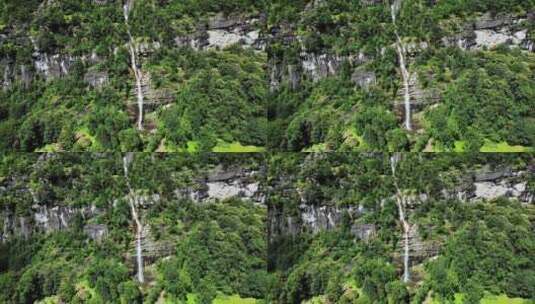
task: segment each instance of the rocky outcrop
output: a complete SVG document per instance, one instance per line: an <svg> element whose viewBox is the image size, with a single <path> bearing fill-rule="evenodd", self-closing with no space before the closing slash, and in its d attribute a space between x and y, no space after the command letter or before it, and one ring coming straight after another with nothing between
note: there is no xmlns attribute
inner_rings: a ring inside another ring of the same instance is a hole
<svg viewBox="0 0 535 304"><path fill-rule="evenodd" d="M77 59L71 56L58 54L50 55L46 53L42 53L37 51L33 54L35 70L41 75L48 81L68 75L70 71L72 65L75 61Z"/></svg>
<svg viewBox="0 0 535 304"><path fill-rule="evenodd" d="M359 87L364 89L368 89L369 87L374 86L377 82L376 76L375 72L371 71L368 71L364 66L356 69L355 70L352 75L351 79L355 85Z"/></svg>
<svg viewBox="0 0 535 304"><path fill-rule="evenodd" d="M527 35L528 31L526 26L522 25L526 20L530 20L531 13L527 19L522 16L515 16L505 15L493 16L490 14L485 14L472 22L465 24L457 34L443 38L442 41L444 45L449 47L456 46L466 50L488 48L493 48L499 45L505 44L511 47L519 47L529 51L533 51L533 41Z"/></svg>
<svg viewBox="0 0 535 304"><path fill-rule="evenodd" d="M302 68L304 73L314 81L318 81L329 76L332 76L337 74L343 62L348 60L348 58L340 56L328 54L317 54L305 52L302 52L300 56L300 60Z"/></svg>
<svg viewBox="0 0 535 304"><path fill-rule="evenodd" d="M260 204L264 202L264 195L260 188L260 183L258 179L259 172L251 171L240 168L229 168L217 167L205 177L196 181L194 186L183 189L177 189L175 192L178 198L188 198L196 202L202 203L219 200L223 200L235 197L248 200Z"/></svg>
<svg viewBox="0 0 535 304"><path fill-rule="evenodd" d="M351 233L360 239L367 240L375 235L375 226L371 224L364 224L356 221L366 210L361 207L350 206L342 207L325 205L323 206L316 206L303 203L299 205L296 215L287 215L281 209L272 207L268 208L268 228L269 238L271 241L281 236L296 236L302 233L310 233L315 234L324 231L334 230L341 226L344 216L348 216Z"/></svg>
<svg viewBox="0 0 535 304"><path fill-rule="evenodd" d="M447 198L454 198L466 201L491 200L501 197L516 199L523 203L529 204L533 203L535 194L527 187L528 183L528 176L534 173L529 171L514 171L510 168L497 168L493 169L486 167L464 177L454 189L443 190L443 195Z"/></svg>
<svg viewBox="0 0 535 304"><path fill-rule="evenodd" d="M424 89L420 84L417 73L411 73L409 79L409 93L411 104L415 106L422 105L427 105L437 103L439 102L441 98L439 90L428 89ZM397 91L397 97L395 103L397 105L403 106L404 102L403 98L404 92L402 87Z"/></svg>
<svg viewBox="0 0 535 304"><path fill-rule="evenodd" d="M409 233L409 247L410 265L411 267L420 264L426 260L434 257L438 255L441 247L441 243L437 241L425 240L422 239L418 230L418 226L413 225ZM403 263L402 259L403 243L403 239L400 238L397 244L397 248L399 248L394 257L395 262L401 266Z"/></svg>
<svg viewBox="0 0 535 304"><path fill-rule="evenodd" d="M145 267L152 264L161 258L166 257L174 253L176 244L170 240L160 240L156 239L151 231L150 225L145 225L143 228L141 242L141 250L143 257L143 263ZM127 259L133 268L136 263L136 241L135 239L131 241L129 253L128 251L127 255Z"/></svg>
<svg viewBox="0 0 535 304"><path fill-rule="evenodd" d="M222 49L236 44L258 50L263 50L265 46L264 41L261 36L260 28L265 20L265 16L255 17L231 16L227 16L223 14L217 14L216 16L209 18L205 24L199 24L197 30L193 33L188 35L175 37L175 44L180 47L189 46L197 50L212 49Z"/></svg>
<svg viewBox="0 0 535 304"><path fill-rule="evenodd" d="M358 239L363 241L367 241L372 239L376 237L377 231L375 224L364 224L356 223L352 225L351 229L351 233Z"/></svg>
<svg viewBox="0 0 535 304"><path fill-rule="evenodd" d="M150 73L144 71L142 74L141 85L141 89L144 99L144 104L147 110L155 109L159 106L171 103L175 100L175 96L174 92L168 89L160 88L155 88L152 84L151 77ZM130 104L137 107L137 101L134 99L137 93L135 85L133 85L130 93L133 98Z"/></svg>
<svg viewBox="0 0 535 304"><path fill-rule="evenodd" d="M309 80L315 82L328 77L339 75L343 67L347 65L353 74L353 80L357 86L366 88L375 83L375 75L362 68L363 64L370 62L372 58L361 52L357 52L350 54L337 54L332 52L319 50L311 50L306 48L302 37L297 34L295 29L287 25L272 26L268 32L267 38L268 44L290 49L298 49L297 54L290 58L285 54L283 59L276 54L269 57L268 67L269 71L270 90L273 92L278 90L281 86L285 85L293 89L297 89L303 80ZM323 4L321 2L310 2L308 6L308 10ZM292 50L289 54L293 54L296 52Z"/></svg>
<svg viewBox="0 0 535 304"><path fill-rule="evenodd" d="M0 62L0 76L1 86L4 91L9 89L15 83L22 83L23 87L27 88L31 85L33 74L31 70L28 65L24 64L17 65L14 61L10 61L9 59L5 59Z"/></svg>
<svg viewBox="0 0 535 304"><path fill-rule="evenodd" d="M356 85L362 87L366 88L375 83L375 75L370 72L366 72L360 67L365 63L369 62L369 58L363 54L345 56L323 53L318 54L303 50L296 59L297 63L277 62L277 58L273 58L269 64L270 72L270 87L271 91L276 91L283 84L288 84L292 89L296 89L299 85L302 79L307 79L316 82L327 77L339 75L343 65L347 64L355 70L352 78Z"/></svg>
<svg viewBox="0 0 535 304"><path fill-rule="evenodd" d="M46 205L34 204L29 212L29 215L16 215L12 210L5 210L0 213L0 222L2 225L2 230L0 233L0 242L5 242L15 237L22 237L26 239L35 233L51 233L71 228L74 223L76 217L78 216L85 222L89 221L102 213L102 211L94 206L76 208L65 206L55 206L51 207ZM103 236L102 230L107 230L103 227L100 232L88 233L88 237L99 239ZM88 228L88 232L92 230Z"/></svg>
<svg viewBox="0 0 535 304"><path fill-rule="evenodd" d="M1 54L6 57L0 57L0 85L4 91L11 88L13 84L20 83L25 88L29 88L35 77L39 77L48 81L67 76L71 74L74 63L80 62L87 66L88 70L84 78L88 85L95 87L99 87L103 85L107 82L107 72L104 70L98 70L95 66L103 62L103 59L94 52L80 56L74 56L67 54L60 53L60 50L46 52L40 49L37 43L33 37L11 37L4 35L0 37L0 46L3 40L8 40L12 43L23 46L27 48L33 48L33 53L27 58L15 60L13 56Z"/></svg>
<svg viewBox="0 0 535 304"><path fill-rule="evenodd" d="M106 238L108 234L108 230L106 225L102 224L86 224L83 229L86 235L91 239L97 242L100 242Z"/></svg>
<svg viewBox="0 0 535 304"><path fill-rule="evenodd" d="M108 73L105 71L99 71L95 69L91 69L85 74L84 79L84 81L89 85L94 88L101 88L108 84L109 78Z"/></svg>

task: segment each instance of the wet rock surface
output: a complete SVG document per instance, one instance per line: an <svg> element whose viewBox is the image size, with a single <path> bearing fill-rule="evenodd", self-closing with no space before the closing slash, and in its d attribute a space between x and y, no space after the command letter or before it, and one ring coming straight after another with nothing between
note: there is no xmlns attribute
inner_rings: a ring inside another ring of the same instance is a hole
<svg viewBox="0 0 535 304"><path fill-rule="evenodd" d="M409 236L409 247L410 265L411 267L420 264L426 260L434 257L438 255L441 247L441 243L437 241L423 240L420 235L418 228L418 226L413 225L410 231ZM394 261L400 265L404 264L402 260L403 250L403 241L401 238L396 245L399 249L396 256L394 257Z"/></svg>
<svg viewBox="0 0 535 304"><path fill-rule="evenodd" d="M156 239L151 231L150 225L145 225L143 229L141 241L141 251L143 255L143 265L147 266L157 261L158 259L172 255L175 251L176 243L174 243L170 240L162 240ZM127 259L133 268L136 263L136 240L133 240L130 245L130 249L127 255Z"/></svg>

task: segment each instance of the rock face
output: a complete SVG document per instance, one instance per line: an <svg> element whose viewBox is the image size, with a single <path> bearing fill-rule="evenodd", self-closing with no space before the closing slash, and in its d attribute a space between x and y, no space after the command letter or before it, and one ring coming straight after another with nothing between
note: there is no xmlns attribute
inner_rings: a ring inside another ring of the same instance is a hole
<svg viewBox="0 0 535 304"><path fill-rule="evenodd" d="M372 86L376 84L377 81L375 73L372 71L368 71L363 67L361 68L357 68L353 73L351 79L358 87L365 89L367 89Z"/></svg>
<svg viewBox="0 0 535 304"><path fill-rule="evenodd" d="M296 89L303 78L316 82L327 77L334 76L339 74L343 65L348 64L353 71L352 79L358 87L367 88L376 82L375 74L364 70L362 66L371 60L361 53L356 55L342 56L332 54L307 52L304 48L296 59L297 63L277 62L278 58L273 58L269 64L270 70L270 87L271 91L277 91L282 84L288 84L292 89ZM288 41L298 41L301 39L295 37ZM274 39L286 39L289 37L275 37Z"/></svg>
<svg viewBox="0 0 535 304"><path fill-rule="evenodd" d="M192 34L184 36L179 36L175 38L176 45L180 47L189 46L197 50L208 49L222 49L237 44L245 47L249 47L258 50L263 50L265 44L260 34L259 26L265 21L263 16L257 17L227 16L223 14L219 14L209 19L206 24L200 24L196 32Z"/></svg>
<svg viewBox="0 0 535 304"><path fill-rule="evenodd" d="M95 65L103 62L103 58L100 57L94 52L80 56L72 56L67 54L61 53L61 50L45 51L41 50L33 37L11 37L6 35L0 34L0 45L5 41L9 41L33 50L30 56L24 59L16 59L9 55L2 54L0 58L0 85L3 90L8 90L14 83L21 83L26 89L30 86L35 77L40 77L48 81L67 76L71 74L73 66L77 62L83 63L88 67L88 71L84 78L87 83L94 87L99 87L103 85L107 82L107 71L98 71L94 69Z"/></svg>
<svg viewBox="0 0 535 304"><path fill-rule="evenodd" d="M156 88L152 85L151 76L149 72L143 72L143 77L141 83L141 90L144 97L144 104L147 110L151 110L156 108L159 106L169 104L175 100L175 93L168 89ZM130 104L137 108L137 102L135 99L136 93L137 95L135 84L133 84L132 88L130 93L133 98Z"/></svg>
<svg viewBox="0 0 535 304"><path fill-rule="evenodd" d="M335 229L341 226L345 215L348 217L351 231L357 238L367 240L375 234L375 226L370 224L363 224L355 221L365 212L365 208L351 206L347 207L327 206L329 205L319 206L311 205L304 202L299 205L297 215L285 215L281 209L272 207L268 208L268 231L270 242L281 236L296 236L302 233L310 233L314 234Z"/></svg>
<svg viewBox="0 0 535 304"><path fill-rule="evenodd" d="M438 255L441 247L440 243L436 241L426 241L422 240L418 231L418 226L412 226L409 235L409 253L410 259L409 259L411 267L420 264L426 260L434 257ZM402 258L403 245L403 241L404 240L400 239L397 244L398 249L399 247L398 254L394 257L395 262L401 266L403 263Z"/></svg>
<svg viewBox="0 0 535 304"><path fill-rule="evenodd" d="M197 202L201 203L219 200L223 200L234 197L246 199L259 204L264 203L264 196L260 188L260 184L257 178L259 172L245 170L240 168L227 168L217 167L204 178L197 180L195 186L184 189L179 189L174 192L178 198L189 198Z"/></svg>
<svg viewBox="0 0 535 304"><path fill-rule="evenodd" d="M37 51L33 54L34 60L35 70L47 80L47 81L58 78L68 75L72 64L73 64L76 59L74 57L57 54L51 55Z"/></svg>
<svg viewBox="0 0 535 304"><path fill-rule="evenodd" d="M489 200L496 199L500 197L504 197L516 199L522 203L531 204L534 200L534 193L527 188L527 178L529 174L533 174L533 172L523 171L514 171L510 168L501 168L493 169L486 167L468 176L465 176L463 181L454 189L443 191L443 195L447 198L455 198L467 201L475 201L484 199Z"/></svg>
<svg viewBox="0 0 535 304"><path fill-rule="evenodd" d="M8 59L0 59L0 76L3 78L0 78L1 83L0 84L3 90L7 90L16 82L22 83L23 87L28 88L31 84L33 76L31 71L28 65L24 64L17 65L15 62Z"/></svg>
<svg viewBox="0 0 535 304"><path fill-rule="evenodd" d="M425 105L432 104L436 103L440 101L440 94L437 90L425 89L421 86L416 73L411 73L409 80L409 93L411 101L411 105ZM404 105L403 96L404 92L403 88L400 88L397 93L397 97L396 102L397 105Z"/></svg>
<svg viewBox="0 0 535 304"><path fill-rule="evenodd" d="M145 267L152 264L159 259L170 255L174 252L176 244L175 244L169 240L158 240L154 238L154 234L151 233L151 229L150 225L145 225L143 229L141 241L141 251L143 255L143 263ZM136 263L136 240L134 239L131 243L129 252L127 255L127 259L131 264L133 268Z"/></svg>
<svg viewBox="0 0 535 304"><path fill-rule="evenodd" d="M27 239L34 233L50 233L71 228L77 216L80 216L85 223L103 212L94 206L89 207L77 208L61 206L50 207L45 205L34 204L28 216L18 216L8 209L0 213L0 222L2 225L2 230L0 233L0 242L4 242L14 237L19 236ZM106 228L100 228L101 232L94 231L87 234L92 238L99 239L106 234L102 232Z"/></svg>
<svg viewBox="0 0 535 304"><path fill-rule="evenodd" d="M106 225L100 224L88 224L84 226L84 231L88 236L90 238L95 241L100 242L106 238L108 234L108 230Z"/></svg>
<svg viewBox="0 0 535 304"><path fill-rule="evenodd" d="M315 82L326 77L336 75L339 71L341 64L348 59L347 58L339 56L327 54L315 54L306 52L302 52L301 55L300 60L302 67L304 73L311 78Z"/></svg>
<svg viewBox="0 0 535 304"><path fill-rule="evenodd" d="M105 71L90 70L85 74L84 78L84 81L89 85L94 88L101 88L107 84L109 80L108 73Z"/></svg>
<svg viewBox="0 0 535 304"><path fill-rule="evenodd" d="M523 17L516 17L504 15L500 16L492 16L489 14L485 14L471 23L465 24L463 28L458 34L443 38L442 42L446 46L456 46L468 50L472 49L493 48L499 45L504 44L513 47L519 47L529 51L533 51L533 41L527 35L528 29L521 25L527 19Z"/></svg>

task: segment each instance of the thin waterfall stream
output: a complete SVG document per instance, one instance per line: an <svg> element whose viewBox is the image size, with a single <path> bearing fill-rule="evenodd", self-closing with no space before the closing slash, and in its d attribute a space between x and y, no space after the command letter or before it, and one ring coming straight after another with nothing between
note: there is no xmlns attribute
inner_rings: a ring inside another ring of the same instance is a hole
<svg viewBox="0 0 535 304"><path fill-rule="evenodd" d="M123 166L124 174L129 192L128 197L129 203L130 205L132 218L135 223L136 227L136 255L137 267L138 271L137 276L139 282L144 283L143 262L142 248L141 246L143 235L143 226L140 220L136 207L137 197L131 186L129 177L128 172L129 167L133 160L134 152L128 152L123 158Z"/></svg>
<svg viewBox="0 0 535 304"><path fill-rule="evenodd" d="M396 204L398 208L399 218L402 224L403 232L404 251L403 264L404 265L403 280L405 282L409 282L410 278L410 269L409 271L410 261L409 238L411 228L412 228L406 217L406 202L403 194L399 187L396 176L396 170L397 164L400 159L400 154L396 153L390 157L391 169L396 190Z"/></svg>
<svg viewBox="0 0 535 304"><path fill-rule="evenodd" d="M411 117L410 90L410 75L407 69L405 57L406 50L400 37L397 30L396 19L397 14L401 8L402 0L395 0L391 6L391 11L392 21L394 25L395 33L397 41L396 44L396 50L399 56L400 66L402 77L404 89L405 122L405 127L408 131L412 130Z"/></svg>
<svg viewBox="0 0 535 304"><path fill-rule="evenodd" d="M129 39L128 45L131 58L131 67L134 72L136 83L136 90L138 109L138 115L137 126L139 130L143 130L143 116L144 98L142 88L142 83L143 75L137 64L135 45L133 37L131 33L129 22L129 15L134 3L133 4L133 0L127 0L123 6L123 10L125 22L126 27Z"/></svg>

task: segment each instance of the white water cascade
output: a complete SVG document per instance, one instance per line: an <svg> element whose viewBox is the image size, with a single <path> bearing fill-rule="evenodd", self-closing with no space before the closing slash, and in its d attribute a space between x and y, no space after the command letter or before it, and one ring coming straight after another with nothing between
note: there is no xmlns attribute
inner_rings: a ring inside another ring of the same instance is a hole
<svg viewBox="0 0 535 304"><path fill-rule="evenodd" d="M130 181L128 175L128 169L132 161L134 156L133 152L128 152L123 158L123 164L124 174L127 184L129 191L128 197L131 210L132 217L136 225L136 253L137 267L138 271L137 276L139 282L142 283L144 282L143 266L143 258L141 244L143 236L143 226L140 220L136 209L136 205L137 197L131 186Z"/></svg>
<svg viewBox="0 0 535 304"><path fill-rule="evenodd" d="M129 37L129 41L128 45L131 58L131 67L134 72L134 74L136 81L136 87L138 110L138 119L137 124L139 130L143 130L143 114L144 98L142 88L142 81L143 75L137 64L136 54L135 47L135 43L132 35L130 30L129 21L129 15L134 3L133 4L134 0L127 0L123 6L123 10L126 28Z"/></svg>
<svg viewBox="0 0 535 304"><path fill-rule="evenodd" d="M400 67L402 75L404 90L405 119L405 127L408 131L412 130L411 119L410 91L410 75L406 67L405 55L406 51L401 39L397 31L396 21L396 17L401 7L402 0L394 0L391 6L391 11L392 21L394 25L396 38L397 39L396 46L396 50L398 54L400 63Z"/></svg>
<svg viewBox="0 0 535 304"><path fill-rule="evenodd" d="M393 178L396 189L396 203L398 208L399 218L402 224L403 231L404 247L404 266L403 281L407 283L410 279L410 272L409 268L410 264L409 236L412 227L406 218L406 203L405 198L402 192L399 187L395 173L397 164L401 158L401 154L395 153L390 157L390 161Z"/></svg>

